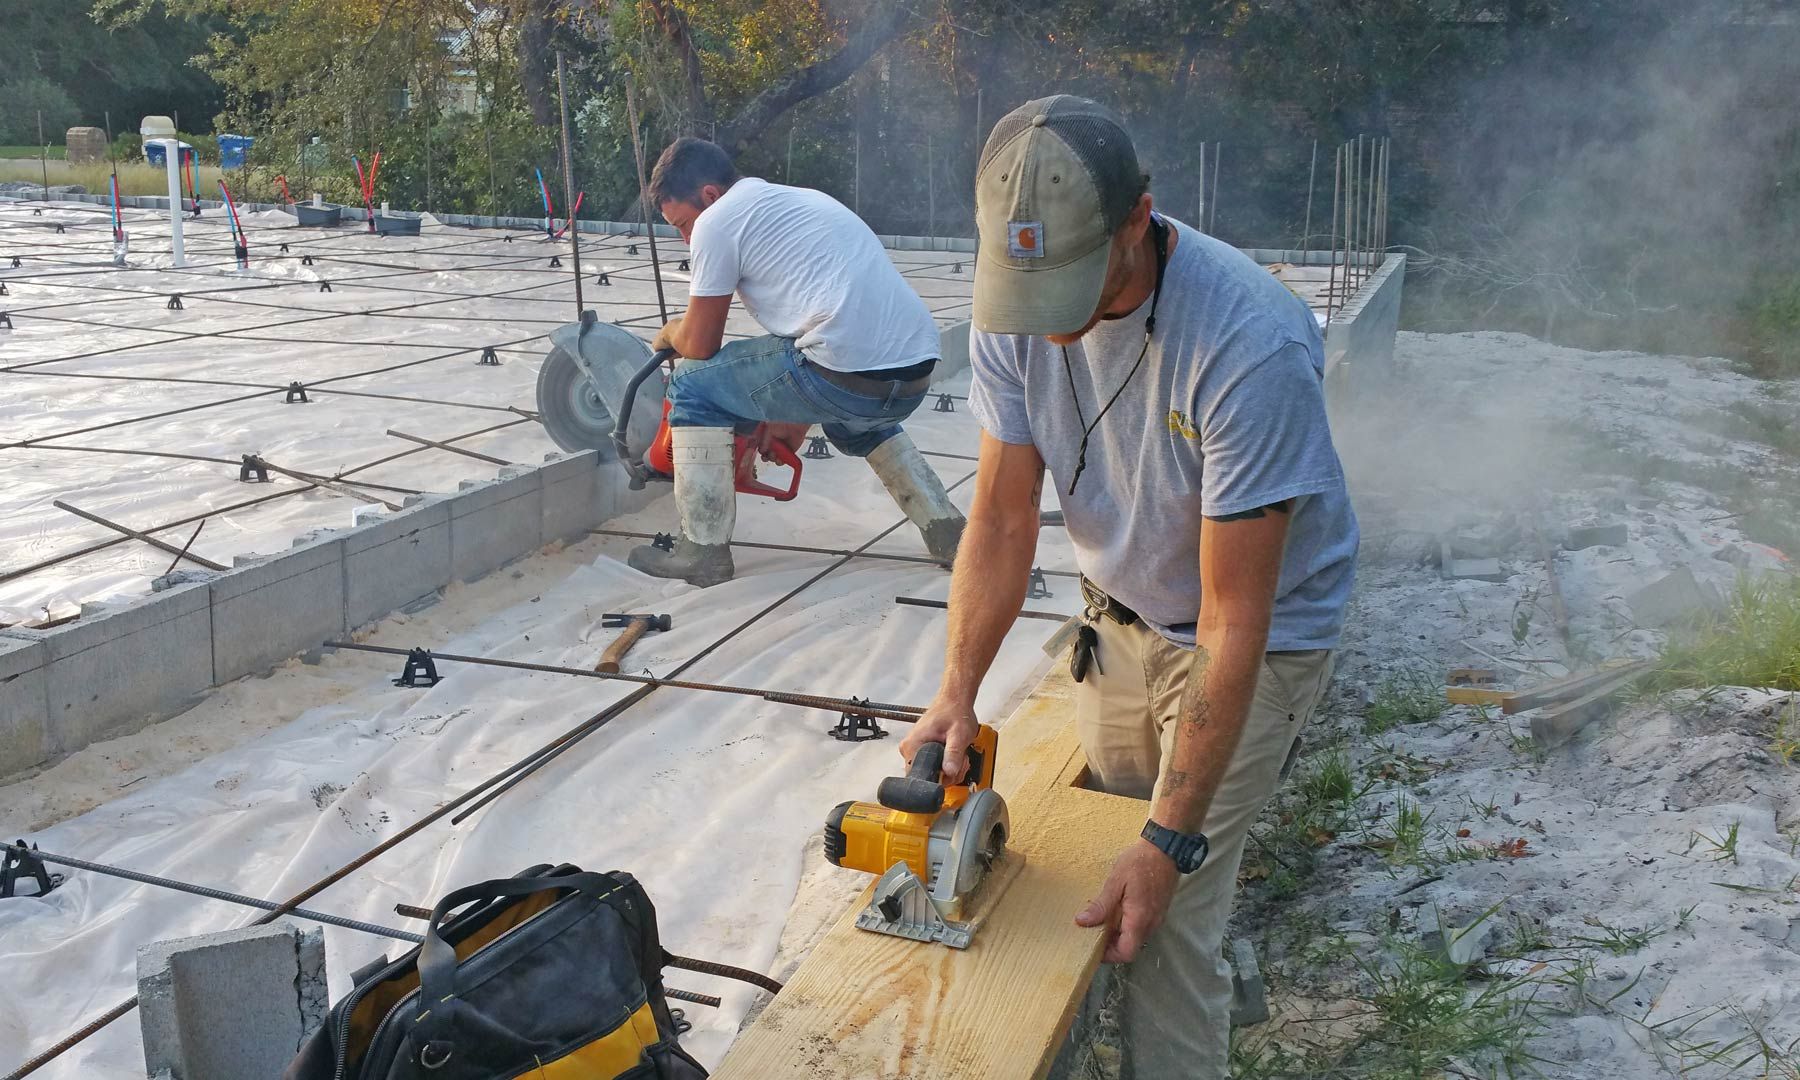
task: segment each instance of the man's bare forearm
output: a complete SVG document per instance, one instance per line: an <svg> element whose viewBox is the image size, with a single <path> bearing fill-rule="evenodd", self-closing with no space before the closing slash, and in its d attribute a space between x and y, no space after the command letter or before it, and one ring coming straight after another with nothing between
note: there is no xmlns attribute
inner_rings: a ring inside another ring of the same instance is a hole
<svg viewBox="0 0 1800 1080"><path fill-rule="evenodd" d="M1027 504L1016 500L989 507L977 506L970 517L959 545L953 573L949 610L945 674L939 692L941 698L972 708L979 686L1023 605L1039 532L1038 503L1042 488L1041 468Z"/></svg>
<svg viewBox="0 0 1800 1080"><path fill-rule="evenodd" d="M1225 628L1201 635L1194 673L1188 680L1171 752L1162 764L1159 791L1151 817L1162 826L1186 833L1202 831L1208 809L1229 766L1247 722L1260 673L1267 640L1267 628Z"/></svg>

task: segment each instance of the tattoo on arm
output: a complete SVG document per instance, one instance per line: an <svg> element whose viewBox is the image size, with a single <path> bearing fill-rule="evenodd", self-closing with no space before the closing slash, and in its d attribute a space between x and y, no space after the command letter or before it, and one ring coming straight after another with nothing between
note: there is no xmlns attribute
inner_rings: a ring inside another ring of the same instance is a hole
<svg viewBox="0 0 1800 1080"><path fill-rule="evenodd" d="M1290 512L1293 499L1281 501L1264 506L1226 515L1208 516L1207 520L1218 522L1227 522L1260 519L1266 516L1265 512L1271 510L1285 514Z"/></svg>

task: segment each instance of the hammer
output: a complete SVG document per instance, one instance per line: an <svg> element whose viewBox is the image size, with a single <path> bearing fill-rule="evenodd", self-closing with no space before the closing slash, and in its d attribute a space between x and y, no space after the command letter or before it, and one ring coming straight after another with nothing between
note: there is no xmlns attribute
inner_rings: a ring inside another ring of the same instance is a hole
<svg viewBox="0 0 1800 1080"><path fill-rule="evenodd" d="M667 614L658 615L644 614L604 614L602 618L602 627L624 627L623 632L607 647L595 668L599 673L618 673L621 668L619 663L636 641L645 633L652 630L666 632L672 627L671 617Z"/></svg>

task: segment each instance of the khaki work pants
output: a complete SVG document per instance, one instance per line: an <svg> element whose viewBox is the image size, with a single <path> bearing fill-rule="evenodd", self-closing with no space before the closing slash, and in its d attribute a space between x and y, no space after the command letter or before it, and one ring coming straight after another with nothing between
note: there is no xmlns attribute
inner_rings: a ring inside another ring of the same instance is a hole
<svg viewBox="0 0 1800 1080"><path fill-rule="evenodd" d="M1236 877L1249 830L1290 767L1302 730L1322 697L1332 670L1332 653L1320 651L1267 653L1245 730L1203 825L1211 849L1203 866L1180 882L1165 920L1133 964L1115 973L1123 978L1122 1028L1126 1077L1141 1080L1218 1080L1227 1077L1232 972L1220 948L1235 892ZM1140 622L1126 627L1104 617L1094 622L1099 638L1095 660L1077 691L1076 726L1097 789L1146 800L1153 797L1162 757L1172 749L1182 698L1190 676L1203 670L1205 654L1183 651Z"/></svg>

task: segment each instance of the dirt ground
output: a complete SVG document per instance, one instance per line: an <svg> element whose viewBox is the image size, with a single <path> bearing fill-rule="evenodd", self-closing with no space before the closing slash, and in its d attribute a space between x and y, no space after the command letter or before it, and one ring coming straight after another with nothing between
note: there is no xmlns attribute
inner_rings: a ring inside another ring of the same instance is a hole
<svg viewBox="0 0 1800 1080"><path fill-rule="evenodd" d="M1797 484L1795 388L1738 376L1723 361L1567 350L1514 334L1400 335L1393 378L1335 406L1335 428L1364 532L1359 577L1333 686L1293 777L1255 828L1231 936L1250 940L1262 964L1273 1019L1234 1030L1234 1077L1544 1076L1557 1079L1800 1075L1800 770L1794 761L1797 695L1741 688L1627 695L1612 714L1560 747L1533 742L1529 714L1445 704L1443 682L1453 667L1493 669L1502 688L1520 689L1612 660L1657 656L1669 634L1632 609L1637 591L1685 568L1706 594L1728 597L1741 579L1791 573L1784 550ZM1090 998L1054 1076L1084 1080L1120 1077L1119 985L1105 981ZM1461 555L1498 558L1497 580L1447 580L1438 565L1444 535L1460 536ZM1568 529L1621 523L1626 542L1564 551ZM1568 626L1561 630L1544 556L1550 556Z"/></svg>

